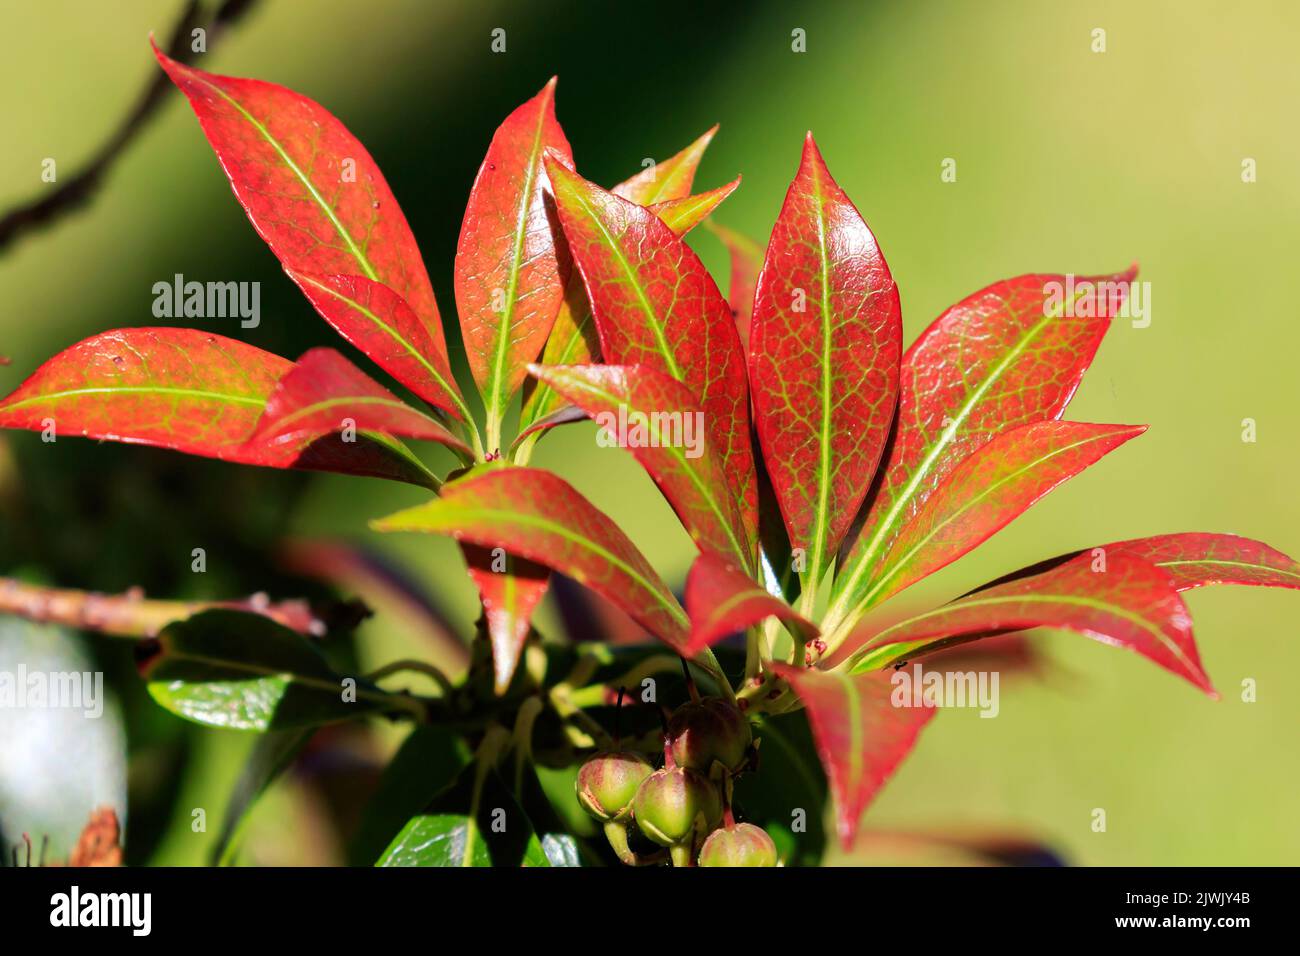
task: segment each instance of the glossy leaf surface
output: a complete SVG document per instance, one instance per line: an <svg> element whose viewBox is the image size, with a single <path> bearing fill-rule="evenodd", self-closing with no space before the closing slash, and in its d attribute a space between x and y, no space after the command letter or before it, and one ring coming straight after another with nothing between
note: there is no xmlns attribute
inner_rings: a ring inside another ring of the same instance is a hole
<svg viewBox="0 0 1300 956"><path fill-rule="evenodd" d="M460 234L455 261L455 292L467 357L487 409L489 444L499 439L500 423L510 398L526 376L525 368L542 350L562 302L570 264L566 249L555 239L542 158L547 149L572 164L570 147L554 115L554 78L538 94L511 113L495 133L471 191Z"/></svg>
<svg viewBox="0 0 1300 956"><path fill-rule="evenodd" d="M566 482L547 471L529 468L503 468L484 471L447 485L440 498L371 523L376 530L438 533L487 548L499 547L568 575L611 601L656 636L680 648L688 635L685 612L651 566L621 530Z"/></svg>
<svg viewBox="0 0 1300 956"><path fill-rule="evenodd" d="M714 551L747 568L753 564L744 525L707 431L698 401L684 384L646 367L610 365L572 366L532 366L531 373L602 425L600 444L626 441L627 448L647 470L701 549ZM618 435L620 421L628 422L628 435Z"/></svg>
<svg viewBox="0 0 1300 956"><path fill-rule="evenodd" d="M1058 418L1078 386L1126 292L1135 270L1122 275L1078 280L1060 275L1027 275L993 284L945 311L905 353L901 372L899 420L878 491L841 567L825 626L830 631L856 619L865 588L895 537L940 483L968 456L1003 431L1032 422Z"/></svg>
<svg viewBox="0 0 1300 956"><path fill-rule="evenodd" d="M1040 627L1070 630L1110 645L1131 649L1211 695L1215 694L1194 643L1190 613L1174 588L1170 573L1138 557L1121 554L1107 556L1103 571L1096 557L1087 552L1047 571L983 589L864 638L855 671L878 667L928 647L994 633Z"/></svg>
<svg viewBox="0 0 1300 956"><path fill-rule="evenodd" d="M827 775L836 807L837 829L844 847L851 846L863 811L912 749L921 730L935 714L935 708L895 706L890 699L894 689L887 674L851 675L779 664L774 666L775 672L789 683L807 710L819 756Z"/></svg>
<svg viewBox="0 0 1300 956"><path fill-rule="evenodd" d="M809 133L805 142L801 164L775 225L758 281L750 330L749 371L756 424L767 468L793 547L804 550L811 587L815 589L868 490L887 439L897 400L902 331L898 291L872 232L842 189L835 183Z"/></svg>
<svg viewBox="0 0 1300 956"><path fill-rule="evenodd" d="M1052 420L1025 425L999 435L956 467L902 530L881 566L886 569L867 591L862 602L870 607L965 555L1015 519L1056 486L1090 466L1112 450L1146 430L1144 426L1086 424Z"/></svg>
<svg viewBox="0 0 1300 956"><path fill-rule="evenodd" d="M807 639L816 638L817 628L802 618L787 604L772 596L741 569L716 555L705 553L696 558L687 577L685 599L691 630L684 656L690 658L729 634L740 632L773 616L796 626Z"/></svg>
<svg viewBox="0 0 1300 956"><path fill-rule="evenodd" d="M314 275L289 271L290 276L331 326L350 343L423 400L465 421L471 417L452 375L445 352L410 306L387 286L358 276L344 275Z"/></svg>
<svg viewBox="0 0 1300 956"><path fill-rule="evenodd" d="M215 609L165 627L154 644L141 645L140 672L153 699L170 712L197 723L228 729L266 731L321 725L400 708L398 698L357 679L354 702L345 699L344 677L334 672L319 653L300 635L259 615Z"/></svg>
<svg viewBox="0 0 1300 956"><path fill-rule="evenodd" d="M441 793L420 813L409 820L375 864L384 867L485 867L548 866L548 861L526 816L494 770L476 763L464 768L453 783ZM504 832L500 826L500 813L504 813Z"/></svg>
<svg viewBox="0 0 1300 956"><path fill-rule="evenodd" d="M446 349L436 302L420 252L402 211L373 158L342 123L320 105L295 92L268 82L215 75L171 60L154 47L159 63L187 98L238 199L255 228L287 270L315 275L358 275L387 286L410 306L422 323L440 361L446 362Z"/></svg>
<svg viewBox="0 0 1300 956"><path fill-rule="evenodd" d="M731 313L697 255L653 213L585 181L552 159L547 160L566 237L586 286L600 338L603 360L611 364L644 365L682 382L700 398L707 424L745 523L749 539L753 541L757 524L756 486L749 437L749 412L744 361Z"/></svg>

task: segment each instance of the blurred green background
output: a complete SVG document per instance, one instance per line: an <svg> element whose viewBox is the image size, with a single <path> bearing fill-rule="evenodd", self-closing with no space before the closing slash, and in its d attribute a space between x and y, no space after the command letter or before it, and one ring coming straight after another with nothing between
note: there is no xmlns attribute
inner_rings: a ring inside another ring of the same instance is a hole
<svg viewBox="0 0 1300 956"><path fill-rule="evenodd" d="M1139 534L1189 529L1240 532L1300 554L1295 275L1300 205L1300 133L1291 119L1300 96L1300 7L1286 2L748 4L682 11L624 4L275 0L258 4L197 65L284 84L325 104L364 142L382 167L419 240L454 341L451 263L466 194L496 123L558 73L558 110L582 173L607 185L680 148L714 122L723 124L696 182L707 189L743 172L744 182L716 219L764 241L797 164L803 131L813 129L832 170L874 228L900 287L909 341L948 304L996 279L1031 271L1101 273L1138 261L1153 294L1149 329L1117 322L1068 414L1077 420L1150 423L1150 432L1052 495L991 542L907 598L938 599L1047 555ZM1011 831L1043 840L1074 864L1294 864L1300 860L1296 593L1220 588L1190 594L1203 658L1224 699L1215 703L1137 657L1070 636L1042 636L1055 665L1046 679L1004 686L1000 718L944 713L867 816L873 829ZM0 570L78 587L221 596L261 589L288 596L307 587L266 563L274 544L287 534L368 540L407 564L467 632L474 599L452 546L416 535L373 541L365 521L422 499L419 490L356 479L257 472L162 452L7 434L0 459ZM250 331L217 319L206 326L292 357L315 345L338 345L248 225L183 99L172 90L163 111L130 148L88 207L4 250L0 268L0 389L7 393L48 355L98 330L151 323L152 283L171 278L262 281L262 326ZM110 133L155 69L146 35L166 36L180 9L175 0L102 3L4 4L0 64L0 211L40 194L44 157L68 175ZM128 851L133 862L202 863L250 740L182 725L138 694L124 651L91 640L118 688L131 744L124 779L93 791L117 802L129 786ZM533 463L556 469L622 524L671 583L680 586L693 550L652 485L626 453L598 450L586 425L562 429L541 443ZM318 792L291 780L259 809L250 844L256 862L327 862L341 857ZM41 821L11 819L39 766L11 740L0 740L0 825L72 837L91 808L83 802L51 809ZM362 626L357 653L369 665L420 649L381 618ZM723 281L727 264L717 241L701 231L692 242ZM189 573L190 548L208 547L209 574ZM207 808L208 833L191 832L192 808ZM507 52L490 52L490 30L506 29ZM359 744L362 765L393 741ZM1258 682L1258 702L1241 702L1244 679ZM941 182L943 159L956 159L957 182ZM1092 809L1106 809L1107 832L1092 832ZM806 53L791 52L793 29L806 30ZM1245 158L1256 160L1259 181L1242 183ZM1256 421L1257 442L1242 442L1244 418ZM1106 52L1093 53L1094 29L1106 30Z"/></svg>

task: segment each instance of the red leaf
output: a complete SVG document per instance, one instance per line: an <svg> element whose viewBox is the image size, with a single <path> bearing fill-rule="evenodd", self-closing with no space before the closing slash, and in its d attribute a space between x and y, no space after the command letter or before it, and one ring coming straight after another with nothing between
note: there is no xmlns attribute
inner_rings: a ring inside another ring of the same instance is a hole
<svg viewBox="0 0 1300 956"><path fill-rule="evenodd" d="M1109 554L1126 553L1145 559L1171 573L1176 589L1180 591L1213 584L1231 584L1291 588L1300 588L1300 564L1284 554L1259 541L1228 534L1187 532L1133 539L1108 545L1103 549Z"/></svg>
<svg viewBox="0 0 1300 956"><path fill-rule="evenodd" d="M806 138L801 165L774 228L757 286L750 332L749 369L756 425L765 461L793 547L805 550L809 585L814 591L866 494L885 445L897 402L902 330L898 291L873 235L847 195L836 185L810 134Z"/></svg>
<svg viewBox="0 0 1300 956"><path fill-rule="evenodd" d="M472 419L454 379L441 343L433 339L425 325L403 299L386 286L359 276L329 275L309 275L288 270L288 274L332 327L350 343L423 400L466 422Z"/></svg>
<svg viewBox="0 0 1300 956"><path fill-rule="evenodd" d="M588 292L606 363L645 366L683 382L700 398L708 427L744 521L749 540L753 541L757 524L756 484L750 443L744 360L728 307L696 254L653 213L585 181L548 155L547 165L565 233Z"/></svg>
<svg viewBox="0 0 1300 956"><path fill-rule="evenodd" d="M495 468L467 476L444 487L442 497L371 523L378 531L417 531L443 534L484 547L498 547L564 573L610 600L648 630L677 649L685 645L688 619L671 592L635 546L617 526L562 479L544 470L529 468Z"/></svg>
<svg viewBox="0 0 1300 956"><path fill-rule="evenodd" d="M541 92L510 114L497 130L473 185L461 230L455 261L456 298L469 364L487 407L489 452L499 447L501 421L511 396L526 376L525 366L541 352L563 299L569 264L567 251L553 239L542 154L551 149L571 166L571 151L554 113L554 77Z"/></svg>
<svg viewBox="0 0 1300 956"><path fill-rule="evenodd" d="M716 124L687 147L672 157L648 167L613 188L612 193L643 206L689 197L697 169L705 151L718 130Z"/></svg>
<svg viewBox="0 0 1300 956"><path fill-rule="evenodd" d="M1058 418L1073 395L1135 273L1135 269L1121 275L1076 280L1060 275L1029 275L996 283L945 311L908 350L903 359L900 387L899 424L880 483L864 522L841 565L823 627L833 645L863 614L862 599L871 575L897 535L939 484L967 457L999 433L1032 422ZM1088 297L1085 289L1115 294Z"/></svg>
<svg viewBox="0 0 1300 956"><path fill-rule="evenodd" d="M774 671L791 685L807 710L818 753L827 775L836 806L837 828L844 848L851 847L862 812L912 749L919 734L937 710L930 706L894 706L889 675L868 673L859 676L774 664Z"/></svg>
<svg viewBox="0 0 1300 956"><path fill-rule="evenodd" d="M809 640L815 638L818 632L816 627L804 619L785 603L767 593L747 574L717 555L705 553L697 557L688 575L686 586L686 605L691 624L690 640L682 654L689 659L727 635L743 630L773 616L796 625Z"/></svg>
<svg viewBox="0 0 1300 956"><path fill-rule="evenodd" d="M41 431L51 419L58 435L74 434L90 438L150 445L242 463L262 464L265 456L249 454L244 447L278 378L291 366L287 360L233 339L191 329L140 328L111 331L83 340L48 360L0 405L0 426Z"/></svg>
<svg viewBox="0 0 1300 956"><path fill-rule="evenodd" d="M587 366L531 366L530 372L601 424L600 444L622 441L653 478L700 549L722 553L743 567L752 568L752 549L747 545L746 532L722 468L704 428L698 399L683 384L651 369L638 366L597 365ZM620 435L621 423L627 423L629 433Z"/></svg>
<svg viewBox="0 0 1300 956"><path fill-rule="evenodd" d="M436 481L403 446L381 447L368 440L344 446L337 444L255 449L247 444L277 380L291 368L289 361L238 341L192 329L138 328L111 331L86 339L51 358L0 405L0 427L44 431L47 422L54 423L55 433L154 446L233 462L281 468L293 467L387 478L428 486Z"/></svg>
<svg viewBox="0 0 1300 956"><path fill-rule="evenodd" d="M1190 613L1175 590L1169 573L1142 559L1126 554L1109 555L1104 571L1092 571L1093 556L1086 553L1044 572L989 587L856 641L854 673L877 667L933 646L992 633L1041 627L1071 630L1109 645L1130 648L1215 697L1193 639Z"/></svg>
<svg viewBox="0 0 1300 956"><path fill-rule="evenodd" d="M314 101L281 86L260 81L214 75L169 58L154 46L154 52L164 70L188 99L238 199L255 228L287 270L316 275L359 275L387 286L414 310L435 350L429 358L446 363L446 349L436 302L418 247L399 205L370 154L335 117Z"/></svg>
<svg viewBox="0 0 1300 956"><path fill-rule="evenodd" d="M758 277L762 267L764 254L763 249L749 237L717 223L709 222L705 227L719 238L728 251L730 263L730 278L727 297L746 353L749 349L750 326Z"/></svg>
<svg viewBox="0 0 1300 956"><path fill-rule="evenodd" d="M498 695L504 694L509 687L531 627L531 615L548 589L550 571L534 562L508 555L502 550L498 556L493 550L466 544L463 548L467 562L467 569L479 592L484 609L493 656L495 690Z"/></svg>
<svg viewBox="0 0 1300 956"><path fill-rule="evenodd" d="M898 536L861 603L868 608L957 560L1007 525L1055 487L1088 467L1112 450L1146 430L1145 426L1099 425L1051 420L1029 424L1000 434L957 466L928 498Z"/></svg>
<svg viewBox="0 0 1300 956"><path fill-rule="evenodd" d="M308 351L280 378L266 403L265 410L249 443L249 448L273 458L283 450L300 448L323 436L343 431L348 423L358 433L366 432L438 442L469 458L471 454L467 446L433 418L407 405L367 376L336 351L326 348L316 348Z"/></svg>
<svg viewBox="0 0 1300 956"><path fill-rule="evenodd" d="M599 360L599 346L589 304L580 273L573 269L565 289L565 295L541 359L543 365L581 365ZM706 218L740 183L739 177L731 183L706 193L663 202L650 207L678 236L684 235ZM525 399L520 420L520 433L514 443L519 444L528 436L555 425L581 419L581 415L565 415L558 395L551 388L534 380L524 386Z"/></svg>

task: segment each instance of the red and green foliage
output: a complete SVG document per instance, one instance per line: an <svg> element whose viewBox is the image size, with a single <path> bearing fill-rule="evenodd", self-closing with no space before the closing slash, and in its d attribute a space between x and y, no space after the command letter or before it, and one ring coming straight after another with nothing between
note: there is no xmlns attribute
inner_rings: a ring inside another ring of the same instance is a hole
<svg viewBox="0 0 1300 956"><path fill-rule="evenodd" d="M1028 631L1058 628L1131 650L1213 696L1180 591L1220 583L1300 588L1300 565L1261 542L1222 533L1169 534L1102 545L1024 569L926 612L878 626L869 610L973 550L1055 487L1144 431L1144 427L1061 420L1137 270L1089 279L1037 273L999 281L948 308L904 352L900 295L878 241L809 136L767 246L709 222L732 258L726 297L685 239L740 183L691 193L712 129L677 155L607 190L583 177L557 117L555 79L503 120L471 188L455 258L454 299L471 380L483 402L482 431L453 372L433 288L407 221L374 160L336 118L306 97L269 83L211 75L154 52L187 99L251 223L324 321L419 401L406 402L331 348L314 348L293 363L238 341L187 329L131 328L97 334L50 359L0 403L0 426L152 445L242 464L317 469L417 483L433 492L430 501L371 522L377 532L424 532L456 538L484 607L463 680L436 673L440 693L427 697L385 689L380 682L408 661L364 678L334 672L308 636L255 612L221 608L175 619L141 649L141 674L159 703L190 721L265 732L383 714L456 729L475 754L465 765L427 769L428 805L392 834L383 865L572 865L614 855L625 863L760 865L815 862L828 792L840 838L851 845L865 809L913 747L936 708L895 706L888 669L904 660L944 661L953 644L989 667L1024 667ZM583 418L637 423L640 437L616 436L645 468L700 551L679 598L629 537L566 481L528 461L553 426ZM624 647L615 633L581 632L574 643L541 640L530 619L559 574L599 596L659 642ZM557 814L530 767L566 768L577 787ZM433 474L402 440L440 443L459 459L450 474ZM826 786L782 769L782 762L816 751ZM502 841L486 823L489 805L527 822ZM1057 284L1077 291L1118 290L1085 308L1049 292ZM672 431L684 421L703 423L695 445ZM799 810L809 818L808 832L790 827ZM584 830L579 805L598 820Z"/></svg>

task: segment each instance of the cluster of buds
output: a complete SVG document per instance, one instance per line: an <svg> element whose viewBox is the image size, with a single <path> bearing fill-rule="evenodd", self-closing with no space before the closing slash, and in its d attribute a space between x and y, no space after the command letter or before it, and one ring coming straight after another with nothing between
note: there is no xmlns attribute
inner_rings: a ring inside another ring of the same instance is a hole
<svg viewBox="0 0 1300 956"><path fill-rule="evenodd" d="M750 765L754 753L750 724L738 707L719 698L705 698L690 701L676 710L666 722L662 767L656 770L643 754L625 751L597 754L582 765L575 782L579 801L589 814L602 823L611 846L622 861L635 866L660 860L662 856L639 856L628 845L632 825L649 841L665 849L674 866L776 866L778 854L774 842L762 828L748 823L736 823L731 810L732 779Z"/></svg>

